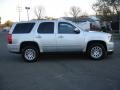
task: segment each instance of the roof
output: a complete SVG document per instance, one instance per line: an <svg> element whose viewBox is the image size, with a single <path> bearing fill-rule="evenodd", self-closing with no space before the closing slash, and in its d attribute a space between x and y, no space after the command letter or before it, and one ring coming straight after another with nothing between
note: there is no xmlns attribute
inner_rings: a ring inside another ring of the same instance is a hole
<svg viewBox="0 0 120 90"><path fill-rule="evenodd" d="M72 22L64 19L58 19L52 20L44 19L42 20L34 20L26 21L14 22L15 23L30 23L43 22L54 22L58 21L65 22Z"/></svg>

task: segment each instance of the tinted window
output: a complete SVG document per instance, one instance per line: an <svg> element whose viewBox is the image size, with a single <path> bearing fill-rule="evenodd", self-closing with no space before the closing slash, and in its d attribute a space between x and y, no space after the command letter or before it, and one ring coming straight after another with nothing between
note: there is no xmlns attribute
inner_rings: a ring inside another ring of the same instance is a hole
<svg viewBox="0 0 120 90"><path fill-rule="evenodd" d="M73 24L62 22L60 22L58 26L58 33L67 34L74 34L75 32L74 33L75 26L71 25Z"/></svg>
<svg viewBox="0 0 120 90"><path fill-rule="evenodd" d="M48 33L51 34L49 33L54 33L54 22L44 22L40 24L38 29L38 33L43 33L44 34Z"/></svg>
<svg viewBox="0 0 120 90"><path fill-rule="evenodd" d="M30 33L35 24L36 23L20 23L16 25L13 32L14 34L25 33Z"/></svg>

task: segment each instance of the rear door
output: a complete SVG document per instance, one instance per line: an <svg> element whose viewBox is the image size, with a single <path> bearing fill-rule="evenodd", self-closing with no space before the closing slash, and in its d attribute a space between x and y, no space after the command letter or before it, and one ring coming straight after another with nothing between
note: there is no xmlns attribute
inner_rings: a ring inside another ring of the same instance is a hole
<svg viewBox="0 0 120 90"><path fill-rule="evenodd" d="M56 50L56 45L55 30L55 22L49 21L51 22L43 22L39 23L39 25L37 30L37 34L35 38L36 38L36 39L39 44L41 50L42 48L42 52L55 52Z"/></svg>

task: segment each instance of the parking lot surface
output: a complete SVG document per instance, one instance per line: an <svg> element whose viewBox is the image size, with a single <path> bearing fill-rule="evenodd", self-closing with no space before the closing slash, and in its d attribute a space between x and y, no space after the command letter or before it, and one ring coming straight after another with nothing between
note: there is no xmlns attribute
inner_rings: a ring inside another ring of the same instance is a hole
<svg viewBox="0 0 120 90"><path fill-rule="evenodd" d="M115 41L115 50L114 54L104 59L105 60L97 61L91 60L82 55L76 54L67 54L63 55L59 54L51 55L45 54L47 55L42 55L41 59L37 62L33 63L28 63L23 61L21 55L17 55L15 54L9 53L6 44L7 46L7 33L5 32L0 32L0 90L120 90L120 41L118 40Z"/></svg>

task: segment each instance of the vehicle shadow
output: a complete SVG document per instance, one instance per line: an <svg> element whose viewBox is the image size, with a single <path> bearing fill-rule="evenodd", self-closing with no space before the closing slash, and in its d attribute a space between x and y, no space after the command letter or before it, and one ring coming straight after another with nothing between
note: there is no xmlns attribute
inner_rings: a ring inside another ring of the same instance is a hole
<svg viewBox="0 0 120 90"><path fill-rule="evenodd" d="M61 54L58 53L54 54L43 54L40 56L38 61L69 61L82 60L91 60L84 54L70 54L72 53L68 54L70 53L65 53Z"/></svg>
<svg viewBox="0 0 120 90"><path fill-rule="evenodd" d="M58 53L54 54L41 54L39 57L37 62L54 62L59 61L57 62L62 61L66 61L64 62L69 61L84 61L84 62L88 61L92 62L97 61L102 61L102 62L110 59L112 57L107 57L103 60L93 60L88 57L86 56L88 55L81 53L83 54L79 53L75 54L77 53L72 54L70 53L71 54L67 53L65 53L61 54ZM29 62L25 62L23 58L22 59L21 55L16 55L12 54L7 57L8 58L9 58L9 60L7 59L3 60L4 63L5 61L8 62L14 63L12 62L17 63L27 63Z"/></svg>

